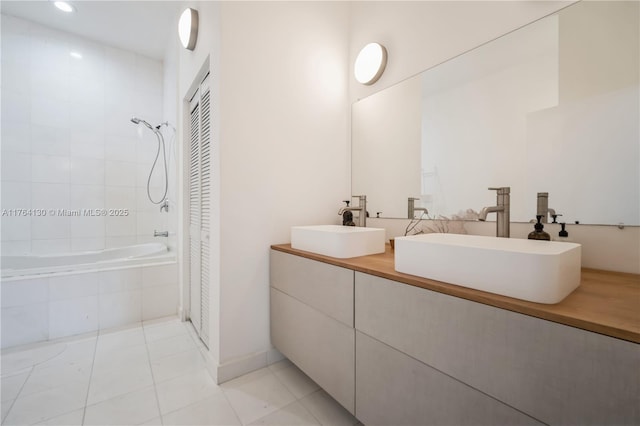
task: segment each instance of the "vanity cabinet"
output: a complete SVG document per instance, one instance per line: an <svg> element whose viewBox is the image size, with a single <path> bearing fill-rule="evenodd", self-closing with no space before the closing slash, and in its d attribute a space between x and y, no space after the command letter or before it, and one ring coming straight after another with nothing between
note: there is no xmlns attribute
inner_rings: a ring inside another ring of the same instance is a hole
<svg viewBox="0 0 640 426"><path fill-rule="evenodd" d="M635 343L427 289L374 275L383 258L374 258L358 271L323 262L272 249L271 254L271 330L272 344L366 425L410 425L504 425L640 425L640 345ZM385 269L385 276L395 278Z"/></svg>
<svg viewBox="0 0 640 426"><path fill-rule="evenodd" d="M425 418L434 419L433 424L464 424L471 418L478 424L529 424L534 419L552 425L636 425L640 423L640 346L634 343L544 320L362 273L355 272L355 326L358 331L356 355L356 415L364 424L387 424L395 416L414 424ZM396 388L385 386L378 375L383 373ZM494 402L484 401L477 392ZM458 414L449 404L457 404ZM435 399L441 403L433 404L426 401ZM418 393L420 398L405 398ZM460 418L445 417L457 414ZM405 382L404 392L400 385Z"/></svg>
<svg viewBox="0 0 640 426"><path fill-rule="evenodd" d="M273 345L350 412L355 414L355 331L353 327L354 317L354 271L339 267L272 250L270 276L271 337Z"/></svg>

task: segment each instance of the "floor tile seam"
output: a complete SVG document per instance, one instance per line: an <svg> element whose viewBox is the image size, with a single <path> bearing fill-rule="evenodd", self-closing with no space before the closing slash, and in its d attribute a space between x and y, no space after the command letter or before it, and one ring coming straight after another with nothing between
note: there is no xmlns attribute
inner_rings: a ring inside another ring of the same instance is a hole
<svg viewBox="0 0 640 426"><path fill-rule="evenodd" d="M290 389L287 385L284 380L280 379L276 373L276 372L270 370L271 372L280 383L293 395L296 400L297 401L302 399L319 391L323 389L316 383L318 387L318 388L298 398L292 389ZM276 371L282 371L288 368L297 368L293 363L292 365L278 370ZM301 373L307 375L303 372L298 367L298 369ZM313 379L308 378L311 380Z"/></svg>
<svg viewBox="0 0 640 426"><path fill-rule="evenodd" d="M185 331L184 333L181 333L164 337L150 341L147 341L146 345L152 344L163 341L179 337L184 336L189 334ZM145 342L147 337L146 334L146 333L144 333L145 335ZM189 338L192 340L194 339Z"/></svg>
<svg viewBox="0 0 640 426"><path fill-rule="evenodd" d="M0 419L0 424L4 425L5 420L9 415L13 409L13 407L20 396L24 387L31 376L32 372L33 372L34 366L32 366L25 380L21 386L20 389L16 395L11 402L10 408L9 409L4 417L5 418Z"/></svg>
<svg viewBox="0 0 640 426"><path fill-rule="evenodd" d="M319 425L323 425L320 419L317 418L301 401L301 400L306 398L318 392L322 391L322 389L318 384L318 389L315 390L299 398L294 394L286 385L273 371L272 373L275 377L294 397L295 401L280 408L281 409L297 401L303 409L309 413L314 420L316 420ZM293 363L289 366L278 370L278 371L295 366Z"/></svg>
<svg viewBox="0 0 640 426"><path fill-rule="evenodd" d="M170 354L158 357L158 358L151 359L150 353L147 345L147 350L149 358L149 362L152 363L162 360L169 357L185 353L193 350L197 350L197 348L189 348Z"/></svg>
<svg viewBox="0 0 640 426"><path fill-rule="evenodd" d="M302 402L303 399L324 391L320 386L320 388L303 397L296 401L299 401L301 406L307 410L311 415L318 423L319 425L324 426L324 424L321 420L321 419L317 417L313 414L312 410L306 407Z"/></svg>
<svg viewBox="0 0 640 426"><path fill-rule="evenodd" d="M240 415L239 414L229 398L223 387L220 385L218 385L222 393L222 396L229 406L234 414L239 424L243 425L244 426L245 424L241 419Z"/></svg>
<svg viewBox="0 0 640 426"><path fill-rule="evenodd" d="M136 389L110 398L93 403L85 406L85 413L87 408L91 408L96 406L118 398L122 398L137 392L140 392L152 387L154 385L148 385L141 388ZM153 417L149 417L137 424L142 424L156 418L161 418L161 415L154 415ZM82 425L86 424L85 423L85 416L83 413L83 418ZM162 418L161 421L162 423Z"/></svg>
<svg viewBox="0 0 640 426"><path fill-rule="evenodd" d="M312 419L316 421L318 425L323 426L323 423L319 420L321 419L316 418L311 411L300 402L301 398L295 400L284 406L277 409L277 410L255 420L250 423L249 424L258 422L268 416L269 416L290 406L290 405L298 403L303 410L310 415Z"/></svg>
<svg viewBox="0 0 640 426"><path fill-rule="evenodd" d="M86 413L87 406L93 379L93 374L95 363L97 352L98 340L99 334L96 336L93 353L93 360L91 364L91 368L89 376L89 383L87 387L87 393L86 391L85 401L83 409L81 424L84 425L85 421Z"/></svg>
<svg viewBox="0 0 640 426"><path fill-rule="evenodd" d="M241 424L245 426L255 422L261 419L278 411L294 402L298 401L298 399L281 380L279 380L275 374L267 367L262 368L254 371L265 369L267 373L259 377L263 377L269 374L273 375L276 381L281 384L284 388L294 399L287 404L275 408L271 411L263 416L251 420L246 423L244 423L235 409L235 408L229 399L224 387L221 384L220 386L226 398L239 419ZM240 378L244 376L240 376Z"/></svg>
<svg viewBox="0 0 640 426"><path fill-rule="evenodd" d="M147 336L143 326L143 334L147 356L148 363L151 374L156 404L158 415L160 419L160 424L164 424L162 416L162 411L160 405L158 392L156 380L153 368L149 350L149 343L147 340Z"/></svg>

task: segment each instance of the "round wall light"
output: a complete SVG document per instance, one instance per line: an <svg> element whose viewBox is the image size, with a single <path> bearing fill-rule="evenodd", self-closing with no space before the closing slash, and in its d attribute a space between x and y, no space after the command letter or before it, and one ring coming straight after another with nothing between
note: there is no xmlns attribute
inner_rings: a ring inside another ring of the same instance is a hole
<svg viewBox="0 0 640 426"><path fill-rule="evenodd" d="M198 13L195 9L187 8L183 12L179 20L178 32L181 43L183 47L189 50L194 50L196 45L198 29Z"/></svg>
<svg viewBox="0 0 640 426"><path fill-rule="evenodd" d="M69 13L74 12L74 7L69 3L65 1L54 1L53 3L55 7L64 12Z"/></svg>
<svg viewBox="0 0 640 426"><path fill-rule="evenodd" d="M387 61L387 52L384 46L383 46L378 43L369 43L361 50L356 59L354 69L354 74L357 81L362 84L370 85L376 82L381 76L385 69Z"/></svg>

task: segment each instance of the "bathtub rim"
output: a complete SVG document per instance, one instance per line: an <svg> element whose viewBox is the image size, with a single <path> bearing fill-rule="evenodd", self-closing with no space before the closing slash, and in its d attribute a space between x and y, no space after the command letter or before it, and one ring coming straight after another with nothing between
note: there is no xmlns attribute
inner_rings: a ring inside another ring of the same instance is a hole
<svg viewBox="0 0 640 426"><path fill-rule="evenodd" d="M90 267L73 270L47 272L39 273L34 273L22 275L0 276L0 282L7 282L48 278L53 277L73 275L106 271L138 268L167 265L177 263L177 257L174 251L173 253L155 257L139 258L140 262L128 264L126 259L118 261L118 265L114 260L114 264L107 266L107 262L101 268L98 263L92 263L97 267Z"/></svg>

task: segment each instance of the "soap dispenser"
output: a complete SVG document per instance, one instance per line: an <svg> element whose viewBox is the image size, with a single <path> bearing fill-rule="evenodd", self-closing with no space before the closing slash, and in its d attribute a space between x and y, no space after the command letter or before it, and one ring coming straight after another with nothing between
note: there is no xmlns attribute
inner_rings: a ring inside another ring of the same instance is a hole
<svg viewBox="0 0 640 426"><path fill-rule="evenodd" d="M561 229L559 232L558 237L559 235L558 241L566 242L570 242L569 237L569 235L565 228L566 227L566 223L560 223L561 227Z"/></svg>
<svg viewBox="0 0 640 426"><path fill-rule="evenodd" d="M543 215L537 215L536 218L537 218L537 222L534 226L535 230L528 235L528 239L537 240L545 240L550 241L551 239L549 234L543 230L544 226L541 222L542 216Z"/></svg>

